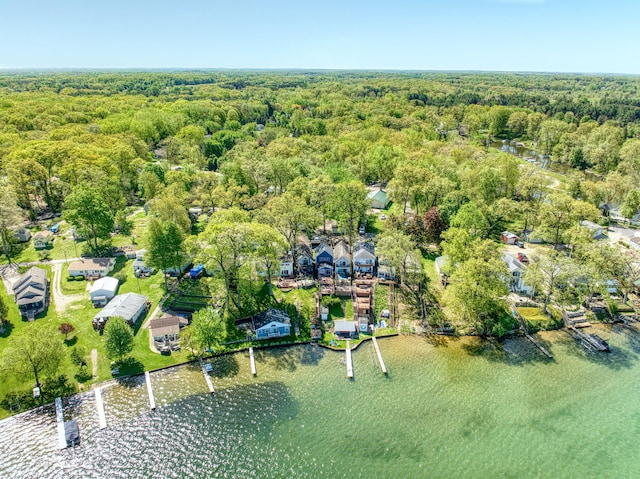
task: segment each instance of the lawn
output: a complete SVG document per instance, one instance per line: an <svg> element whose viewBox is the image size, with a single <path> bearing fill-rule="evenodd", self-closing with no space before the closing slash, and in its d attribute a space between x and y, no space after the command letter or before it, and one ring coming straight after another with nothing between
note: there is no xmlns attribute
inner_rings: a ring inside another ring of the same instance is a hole
<svg viewBox="0 0 640 479"><path fill-rule="evenodd" d="M84 293L87 291L88 282L82 277L73 277L69 276L68 271L69 263L65 263L61 273L60 288L63 294L68 295L74 295Z"/></svg>
<svg viewBox="0 0 640 479"><path fill-rule="evenodd" d="M374 287L374 318L377 320L380 316L381 312L386 309L390 309L389 306L389 286L376 283Z"/></svg>
<svg viewBox="0 0 640 479"><path fill-rule="evenodd" d="M542 309L535 307L517 307L516 310L525 321L537 329L542 329L549 325L553 321L550 317L543 313Z"/></svg>

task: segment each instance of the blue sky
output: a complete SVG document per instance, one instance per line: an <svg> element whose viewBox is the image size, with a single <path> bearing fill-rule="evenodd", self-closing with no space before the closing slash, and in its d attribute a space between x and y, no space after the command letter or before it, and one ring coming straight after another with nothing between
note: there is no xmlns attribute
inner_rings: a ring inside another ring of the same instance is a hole
<svg viewBox="0 0 640 479"><path fill-rule="evenodd" d="M398 0L394 1L330 0L173 0L121 0L85 1L0 0L0 68L281 68L462 70L640 73L640 3L632 0Z"/></svg>

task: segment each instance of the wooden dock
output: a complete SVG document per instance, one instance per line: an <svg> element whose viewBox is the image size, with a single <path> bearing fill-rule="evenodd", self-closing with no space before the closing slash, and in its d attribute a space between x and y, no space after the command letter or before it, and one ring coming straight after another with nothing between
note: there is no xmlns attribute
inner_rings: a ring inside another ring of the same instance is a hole
<svg viewBox="0 0 640 479"><path fill-rule="evenodd" d="M255 359L254 354L253 347L250 347L249 350L249 354L251 370L252 375L255 376L257 375L257 372L255 363Z"/></svg>
<svg viewBox="0 0 640 479"><path fill-rule="evenodd" d="M598 336L594 334L586 334L580 331L573 326L568 326L568 329L572 330L580 340L582 345L587 349L594 351L605 352L609 352L610 348L608 344L603 339Z"/></svg>
<svg viewBox="0 0 640 479"><path fill-rule="evenodd" d="M209 371L206 364L201 360L203 359L199 359L200 365L206 382L208 387L208 389L211 394L215 394L215 390L210 376L209 375ZM211 367L209 364L208 366Z"/></svg>
<svg viewBox="0 0 640 479"><path fill-rule="evenodd" d="M151 383L150 374L147 370L145 373L145 380L147 388L149 399L150 408L151 410L155 410L156 408L154 396Z"/></svg>
<svg viewBox="0 0 640 479"><path fill-rule="evenodd" d="M97 387L94 391L99 422L99 429L105 429L107 426L102 395L102 389Z"/></svg>
<svg viewBox="0 0 640 479"><path fill-rule="evenodd" d="M545 354L548 358L553 359L553 355L545 348L534 339L529 333L525 331L525 336L544 354Z"/></svg>
<svg viewBox="0 0 640 479"><path fill-rule="evenodd" d="M352 353L350 345L350 340L346 340L346 347L345 351L346 357L346 363L347 377L351 379L354 377L353 367L352 360Z"/></svg>
<svg viewBox="0 0 640 479"><path fill-rule="evenodd" d="M64 423L64 416L63 412L62 399L59 397L55 399L55 405L57 426L58 440L58 445L60 449L67 449L67 444Z"/></svg>
<svg viewBox="0 0 640 479"><path fill-rule="evenodd" d="M372 337L372 341L379 361L382 372L386 375L387 374L387 370L377 341L376 337Z"/></svg>

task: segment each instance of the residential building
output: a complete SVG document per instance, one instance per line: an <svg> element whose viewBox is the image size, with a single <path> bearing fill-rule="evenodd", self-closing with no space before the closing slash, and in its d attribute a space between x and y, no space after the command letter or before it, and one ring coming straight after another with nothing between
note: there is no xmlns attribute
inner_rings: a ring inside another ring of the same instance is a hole
<svg viewBox="0 0 640 479"><path fill-rule="evenodd" d="M371 207L377 209L385 209L389 203L389 199L387 193L381 189L371 191L367 194L366 199L371 203Z"/></svg>
<svg viewBox="0 0 640 479"><path fill-rule="evenodd" d="M46 310L49 302L49 284L46 275L46 271L37 267L32 267L15 281L13 285L14 298L22 316L30 320L34 320L36 315Z"/></svg>
<svg viewBox="0 0 640 479"><path fill-rule="evenodd" d="M156 348L161 352L167 352L178 349L179 343L180 328L184 326L188 323L186 318L179 316L166 314L159 318L154 319L149 322L150 335L152 336Z"/></svg>
<svg viewBox="0 0 640 479"><path fill-rule="evenodd" d="M343 277L349 277L351 273L351 264L350 253L348 245L345 242L341 241L334 247L334 261L335 271L336 275Z"/></svg>
<svg viewBox="0 0 640 479"><path fill-rule="evenodd" d="M19 241L24 243L29 241L31 237L31 231L25 228L21 228L17 230L16 230L14 234L14 237Z"/></svg>
<svg viewBox="0 0 640 479"><path fill-rule="evenodd" d="M510 274L510 276L507 281L508 285L510 291L529 295L533 293L533 288L525 284L522 279L523 274L526 269L525 265L515 257L509 253L504 252L502 258L506 264Z"/></svg>
<svg viewBox="0 0 640 479"><path fill-rule="evenodd" d="M592 234L594 239L601 239L605 238L603 231L603 227L591 221L585 220L579 222L581 226L589 230Z"/></svg>
<svg viewBox="0 0 640 479"><path fill-rule="evenodd" d="M316 260L317 272L319 277L329 277L333 276L334 268L333 270L334 257L334 253L332 248L327 244L323 242L316 250Z"/></svg>
<svg viewBox="0 0 640 479"><path fill-rule="evenodd" d="M292 278L294 275L294 266L293 257L291 253L287 253L281 258L280 267L280 276L284 278Z"/></svg>
<svg viewBox="0 0 640 479"><path fill-rule="evenodd" d="M42 249L47 248L51 246L54 238L54 234L51 231L47 230L45 231L39 231L33 235L33 242L35 249Z"/></svg>
<svg viewBox="0 0 640 479"><path fill-rule="evenodd" d="M69 264L68 272L70 276L75 277L82 276L87 279L92 278L100 278L108 275L115 268L116 258L93 258L91 259L84 259L79 261L75 261Z"/></svg>
<svg viewBox="0 0 640 479"><path fill-rule="evenodd" d="M373 274L375 267L377 258L374 254L364 247L360 247L353 252L353 257L354 271L359 273L368 274Z"/></svg>
<svg viewBox="0 0 640 479"><path fill-rule="evenodd" d="M147 250L143 249L136 251L135 255L135 259L133 265L133 270L136 277L148 275L155 273L155 269L145 264L144 260L144 256Z"/></svg>
<svg viewBox="0 0 640 479"><path fill-rule="evenodd" d="M503 231L501 235L501 241L506 244L512 245L516 244L519 240L519 237L515 234L511 232L507 231Z"/></svg>
<svg viewBox="0 0 640 479"><path fill-rule="evenodd" d="M255 335L257 340L269 339L289 336L291 333L290 319L288 315L285 311L274 309L269 309L258 314L253 317L253 323L255 330Z"/></svg>
<svg viewBox="0 0 640 479"><path fill-rule="evenodd" d="M127 294L117 295L108 303L106 307L96 314L93 319L93 325L95 329L103 329L107 321L112 317L121 317L132 326L145 314L148 308L147 297L136 293L125 293Z"/></svg>
<svg viewBox="0 0 640 479"><path fill-rule="evenodd" d="M352 321L336 320L334 323L334 334L339 337L344 338L353 338L357 336L357 329L356 322Z"/></svg>

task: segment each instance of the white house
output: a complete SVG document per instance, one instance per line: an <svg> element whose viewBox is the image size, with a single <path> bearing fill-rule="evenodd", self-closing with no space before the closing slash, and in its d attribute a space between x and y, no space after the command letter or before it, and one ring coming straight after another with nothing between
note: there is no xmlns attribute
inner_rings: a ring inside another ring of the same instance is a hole
<svg viewBox="0 0 640 479"><path fill-rule="evenodd" d="M133 270L136 277L140 277L140 276L152 274L156 271L151 267L145 264L144 260L144 256L147 250L143 249L135 252L135 259L133 265Z"/></svg>
<svg viewBox="0 0 640 479"><path fill-rule="evenodd" d="M294 265L293 260L293 256L289 253L281 258L280 267L280 276L284 278L289 278L293 277L294 272L293 267Z"/></svg>
<svg viewBox="0 0 640 479"><path fill-rule="evenodd" d="M350 276L350 266L351 262L350 258L349 247L342 241L335 246L334 251L334 262L336 274L343 277L346 277Z"/></svg>
<svg viewBox="0 0 640 479"><path fill-rule="evenodd" d="M354 271L362 273L369 274L373 273L375 267L376 261L376 256L366 249L364 248L360 248L355 251L353 255Z"/></svg>
<svg viewBox="0 0 640 479"><path fill-rule="evenodd" d="M522 279L522 276L526 268L524 264L515 257L510 254L505 252L502 257L503 261L505 262L510 273L510 277L508 279L508 286L510 291L514 292L528 294L526 295L532 294L533 288L525 284Z"/></svg>
<svg viewBox="0 0 640 479"><path fill-rule="evenodd" d="M49 247L53 241L55 235L51 231L48 230L44 231L39 231L33 235L33 244L36 249L41 249Z"/></svg>
<svg viewBox="0 0 640 479"><path fill-rule="evenodd" d="M357 329L356 322L352 321L336 320L334 323L334 332L337 336L341 337L354 338L357 334Z"/></svg>
<svg viewBox="0 0 640 479"><path fill-rule="evenodd" d="M90 298L94 305L94 307L107 305L105 304L116 295L119 283L117 279L112 277L102 277L94 282L89 293Z"/></svg>
<svg viewBox="0 0 640 479"><path fill-rule="evenodd" d="M93 326L97 329L102 329L110 317L121 317L132 326L146 313L148 305L147 302L148 298L139 294L133 293L125 293L127 294L117 295L108 303L106 307L96 314L93 319Z"/></svg>
<svg viewBox="0 0 640 479"><path fill-rule="evenodd" d="M75 277L82 276L86 278L100 278L108 275L114 268L116 262L115 258L94 258L92 259L86 259L78 261L75 261L69 264L68 272L70 276Z"/></svg>

